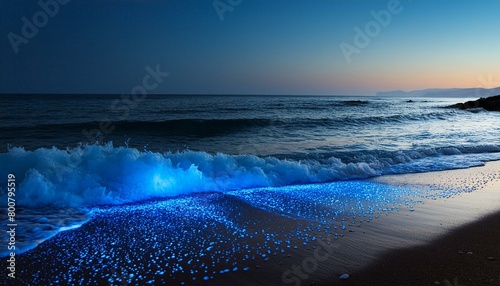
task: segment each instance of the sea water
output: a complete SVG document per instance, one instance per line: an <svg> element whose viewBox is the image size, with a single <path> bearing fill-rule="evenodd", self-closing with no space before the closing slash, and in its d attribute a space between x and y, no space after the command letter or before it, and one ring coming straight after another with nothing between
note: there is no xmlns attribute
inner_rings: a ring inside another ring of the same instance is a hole
<svg viewBox="0 0 500 286"><path fill-rule="evenodd" d="M0 131L1 189L5 194L7 174L14 173L18 179L20 204L32 206L52 203L74 206L130 202L153 197L172 196L199 191L222 191L256 187L280 186L364 178L386 174L420 172L460 168L481 165L486 161L500 159L500 113L479 110L469 111L445 108L451 104L465 99L437 99L429 98L413 99L364 97L210 96L169 96L151 95L139 102L113 95L13 95L3 97L0 109Z"/></svg>
<svg viewBox="0 0 500 286"><path fill-rule="evenodd" d="M24 230L20 232L20 249L24 251L64 230L77 227L99 214L122 210L137 206L152 207L147 201L153 199L168 199L170 203L182 208L194 202L199 215L208 214L206 221L214 220L244 237L246 233L246 224L237 222L235 218L216 211L210 199L200 201L192 197L201 192L213 197L221 194L259 209L285 217L314 220L323 227L334 217L354 211L353 206L361 204L360 213L371 216L382 210L386 211L402 203L395 198L402 197L389 187L361 181L344 181L386 175L464 168L483 165L487 161L500 159L500 114L477 109L472 111L452 109L447 106L467 99L414 98L411 102L401 98L290 96L173 96L149 95L140 101L117 95L3 95L0 111L0 198L7 203L7 174L15 174L17 179L16 202L24 221ZM317 189L300 185L326 183ZM51 212L56 215L42 215Z"/></svg>

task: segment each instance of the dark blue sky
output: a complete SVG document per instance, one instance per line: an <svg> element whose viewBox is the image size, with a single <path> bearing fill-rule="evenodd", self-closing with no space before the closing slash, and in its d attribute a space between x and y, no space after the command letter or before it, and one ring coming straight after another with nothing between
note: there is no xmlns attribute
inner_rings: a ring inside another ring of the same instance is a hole
<svg viewBox="0 0 500 286"><path fill-rule="evenodd" d="M57 3L58 11L49 16L37 1L1 0L0 5L1 24L0 29L0 93L128 93L143 81L147 66L156 67L171 74L151 93L310 94L372 94L379 90L432 88L437 87L491 87L500 85L500 32L500 0L478 1L373 0L287 1L217 0L217 8L229 7L233 11L217 12L213 1L168 0L68 0L40 0L41 3ZM29 38L23 35L23 17L32 24L38 20L37 32Z"/></svg>

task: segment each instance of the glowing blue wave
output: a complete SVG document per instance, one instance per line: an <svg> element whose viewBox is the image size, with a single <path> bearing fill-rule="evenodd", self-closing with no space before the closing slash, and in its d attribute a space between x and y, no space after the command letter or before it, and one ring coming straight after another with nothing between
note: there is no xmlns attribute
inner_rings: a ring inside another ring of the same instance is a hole
<svg viewBox="0 0 500 286"><path fill-rule="evenodd" d="M92 145L70 150L50 149L41 148L34 151L26 151L21 148L11 149L8 153L0 154L0 160L5 163L0 168L0 173L14 173L19 180L18 205L31 206L55 204L62 206L76 206L127 203L157 197L169 197L196 192L213 191L220 191L260 187L323 182L351 178L364 178L380 174L364 163L344 164L337 159L331 159L327 165L304 163L273 158L261 158L250 155L233 156L222 154L211 155L203 152L164 153L142 152L135 149L121 147L115 148L110 144L105 146Z"/></svg>
<svg viewBox="0 0 500 286"><path fill-rule="evenodd" d="M220 153L214 155L203 152L188 151L175 153L166 153L142 152L132 148L114 147L110 143L104 146L90 145L68 150L39 148L33 151L27 151L22 148L13 148L7 153L0 154L0 170L1 178L5 179L7 173L15 173L18 186L16 198L18 206L41 207L51 205L62 207L74 207L129 203L155 198L171 197L199 192L215 191L222 192L252 188L284 186L327 182L371 177L391 173L406 173L461 168L482 165L484 161L500 159L500 152L495 152L488 146L478 149L479 152L490 151L489 153L471 154L464 154L457 148L432 149L421 151L394 152L380 157L368 155L364 158L351 158L348 164L334 157L322 161L312 160L299 161L272 157L263 158L251 155L228 155ZM0 181L0 196L5 199L7 184Z"/></svg>

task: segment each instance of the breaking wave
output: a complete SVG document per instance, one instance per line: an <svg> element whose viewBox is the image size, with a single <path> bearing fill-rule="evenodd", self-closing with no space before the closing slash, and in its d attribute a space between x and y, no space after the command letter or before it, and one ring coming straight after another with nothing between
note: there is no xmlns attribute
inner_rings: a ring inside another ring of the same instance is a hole
<svg viewBox="0 0 500 286"><path fill-rule="evenodd" d="M210 154L205 152L188 151L172 153L143 152L133 148L115 147L110 142L106 145L87 145L73 149L41 148L31 151L20 148L12 148L6 153L0 154L2 178L7 178L7 173L14 173L17 182L16 201L18 205L31 207L52 205L73 207L128 203L155 198L170 197L198 192L225 191L252 188L318 183L342 180L365 178L392 173L405 173L469 167L483 164L483 161L500 160L500 149L495 146L471 148L462 151L456 148L415 152L397 152L377 156L371 155L362 161L348 160L332 157L322 160L295 160L245 155ZM2 186L0 193L1 197L6 197L6 188ZM472 154L477 160L466 157ZM472 152L486 152L479 155ZM7 182L1 182L5 187Z"/></svg>

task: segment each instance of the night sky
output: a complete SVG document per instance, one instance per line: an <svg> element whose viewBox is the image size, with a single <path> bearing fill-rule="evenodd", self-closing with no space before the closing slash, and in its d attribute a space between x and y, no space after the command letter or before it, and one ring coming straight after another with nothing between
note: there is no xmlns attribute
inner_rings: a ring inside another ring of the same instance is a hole
<svg viewBox="0 0 500 286"><path fill-rule="evenodd" d="M135 86L140 85L148 66L170 73L167 80L151 93L182 94L312 94L369 95L382 90L460 87L491 87L500 85L500 0L483 1L337 0L322 1L224 0L209 1L173 0L44 0L38 1L0 0L0 93L127 93Z"/></svg>

